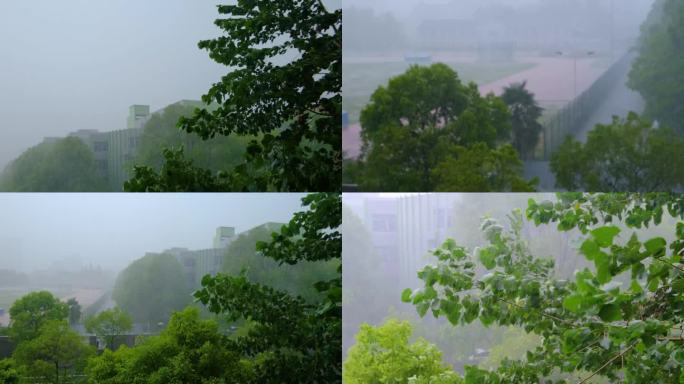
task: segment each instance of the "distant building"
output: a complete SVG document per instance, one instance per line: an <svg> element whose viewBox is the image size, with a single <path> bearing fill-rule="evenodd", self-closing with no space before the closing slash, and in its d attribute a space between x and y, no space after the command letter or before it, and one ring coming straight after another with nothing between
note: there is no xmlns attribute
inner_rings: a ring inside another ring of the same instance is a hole
<svg viewBox="0 0 684 384"><path fill-rule="evenodd" d="M107 180L109 187L113 190L121 190L124 182L130 178L130 170L137 153L144 127L153 114L161 113L167 108L174 105L201 107L205 105L201 101L189 100L182 100L151 114L149 105L130 105L126 123L126 129L104 132L92 129L80 130L68 134L69 137L78 137L92 150L95 158L97 169L100 175ZM42 141L49 143L61 139L57 137L47 137Z"/></svg>
<svg viewBox="0 0 684 384"><path fill-rule="evenodd" d="M233 227L220 227L216 229L215 236L213 242L213 247L216 249L223 249L227 248L236 237L235 228Z"/></svg>
<svg viewBox="0 0 684 384"><path fill-rule="evenodd" d="M412 194L408 195L382 196L368 195L361 206L351 207L360 217L371 234L374 250L382 261L382 269L390 276L399 276L410 281L416 277L416 272L424 263L423 257L430 251L438 247L450 234L454 224L455 206L458 196L453 194Z"/></svg>

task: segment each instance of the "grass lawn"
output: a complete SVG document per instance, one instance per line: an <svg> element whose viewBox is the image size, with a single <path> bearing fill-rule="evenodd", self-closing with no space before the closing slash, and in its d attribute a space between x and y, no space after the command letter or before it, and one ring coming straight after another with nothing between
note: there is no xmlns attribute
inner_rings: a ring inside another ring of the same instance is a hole
<svg viewBox="0 0 684 384"><path fill-rule="evenodd" d="M343 100L343 109L349 113L350 123L358 122L360 112L368 102L372 93L381 85L385 85L389 79L406 71L410 65L405 62L388 62L384 63L343 63L343 84L342 88ZM456 71L463 82L474 82L481 85L490 83L494 81L531 68L536 64L528 63L517 63L495 64L475 63L445 62Z"/></svg>

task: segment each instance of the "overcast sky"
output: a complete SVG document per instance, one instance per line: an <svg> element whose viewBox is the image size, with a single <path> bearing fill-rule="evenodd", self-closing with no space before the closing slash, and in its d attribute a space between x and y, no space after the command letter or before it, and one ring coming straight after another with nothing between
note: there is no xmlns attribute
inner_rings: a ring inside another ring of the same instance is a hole
<svg viewBox="0 0 684 384"><path fill-rule="evenodd" d="M99 265L108 269L119 269L148 252L155 252L174 247L197 249L211 248L215 229L220 226L235 226L238 233L267 222L288 222L294 212L301 211L301 198L306 195L281 193L267 194L249 193L245 194L0 194L0 269L19 269L25 271L47 268L57 263L65 265L75 263Z"/></svg>
<svg viewBox="0 0 684 384"><path fill-rule="evenodd" d="M198 99L225 72L225 68L213 62L196 44L201 40L220 36L220 31L212 24L218 15L216 5L220 0L61 0L0 0L0 169L27 148L37 144L46 136L60 136L78 129L112 130L125 128L128 106L134 104L149 104L155 110L182 99Z"/></svg>

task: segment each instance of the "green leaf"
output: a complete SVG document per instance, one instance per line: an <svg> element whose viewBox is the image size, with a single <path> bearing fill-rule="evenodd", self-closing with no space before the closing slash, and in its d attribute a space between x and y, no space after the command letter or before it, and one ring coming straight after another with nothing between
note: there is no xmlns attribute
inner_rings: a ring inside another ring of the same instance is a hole
<svg viewBox="0 0 684 384"><path fill-rule="evenodd" d="M615 237L620 233L620 229L616 226L607 226L601 227L593 230L591 233L595 240L598 245L603 248L611 246Z"/></svg>
<svg viewBox="0 0 684 384"><path fill-rule="evenodd" d="M566 297L563 301L563 306L568 310L575 313L579 313L582 305L584 301L584 297L576 294L575 295L571 295Z"/></svg>
<svg viewBox="0 0 684 384"><path fill-rule="evenodd" d="M633 279L631 282L630 289L633 293L638 294L639 294L643 293L643 289L639 283L636 279Z"/></svg>
<svg viewBox="0 0 684 384"><path fill-rule="evenodd" d="M407 303L411 301L412 289L408 288L402 292L401 298L402 302L406 302Z"/></svg>
<svg viewBox="0 0 684 384"><path fill-rule="evenodd" d="M675 292L680 293L684 293L684 278L680 278L675 280L672 282L672 288Z"/></svg>
<svg viewBox="0 0 684 384"><path fill-rule="evenodd" d="M479 259L487 270L489 270L493 269L496 265L496 256L493 251L489 248L482 248L479 252Z"/></svg>
<svg viewBox="0 0 684 384"><path fill-rule="evenodd" d="M618 321L622 319L622 315L619 307L615 304L607 304L602 306L599 312L599 317L604 321L609 322Z"/></svg>
<svg viewBox="0 0 684 384"><path fill-rule="evenodd" d="M601 252L599 247L597 243L593 240L592 239L589 239L585 240L580 248L580 251L585 255L588 260L594 260L595 256L599 253Z"/></svg>
<svg viewBox="0 0 684 384"><path fill-rule="evenodd" d="M666 240L661 237L657 237L644 242L644 246L650 255L661 256L665 254Z"/></svg>

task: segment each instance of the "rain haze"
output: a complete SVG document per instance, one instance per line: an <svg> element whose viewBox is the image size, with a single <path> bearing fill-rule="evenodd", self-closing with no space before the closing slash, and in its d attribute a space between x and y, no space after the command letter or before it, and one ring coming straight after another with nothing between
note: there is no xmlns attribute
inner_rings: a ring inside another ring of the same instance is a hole
<svg viewBox="0 0 684 384"><path fill-rule="evenodd" d="M57 2L45 0L30 1L2 0L0 4L0 125L0 169L28 148L40 143L46 136L63 136L79 129L96 129L102 131L125 129L129 105L137 104L150 105L153 111L183 99L199 99L224 72L225 68L211 60L206 52L197 47L198 41L219 36L219 30L212 22L219 17L215 1L198 0L104 1L69 0Z"/></svg>
<svg viewBox="0 0 684 384"><path fill-rule="evenodd" d="M349 193L343 195L343 285L344 293L343 316L343 352L347 355L364 323L379 327L391 318L410 322L413 329L412 341L422 337L438 346L443 353L442 359L462 374L465 364L496 369L502 356L495 357L495 351L511 359L518 359L540 342L538 338L515 327L483 326L479 323L453 325L443 316L435 319L431 311L420 317L415 306L401 301L402 293L406 288L416 289L424 288L425 282L419 279L419 273L427 264L444 271L446 262L431 253L440 247L450 238L465 249L471 261L478 265L474 272L478 278L495 272L481 266L478 250L489 246L487 228L500 228L506 235L520 240L525 254L554 261L553 276L562 279L572 279L576 271L587 268L594 270L594 263L585 259L580 250L583 241L591 235L583 235L579 230L559 231L557 223L535 225L534 220L524 217L530 199L539 203L557 201L557 195L548 193L433 193L407 194ZM665 213L661 224L635 230L615 221L622 230L615 243L627 243L633 232L641 241L660 236L669 242L675 240L674 231L678 220ZM615 279L627 287L631 278L628 272ZM432 282L441 293L440 283ZM513 231L520 224L519 236Z"/></svg>
<svg viewBox="0 0 684 384"><path fill-rule="evenodd" d="M639 93L627 86L629 72L635 57L642 26L653 8L654 0L407 0L400 1L382 0L369 1L349 0L344 3L343 89L344 99L343 150L347 159L360 159L362 146L360 115L376 88L387 85L389 79L401 75L412 65L446 64L456 71L460 80L465 83L475 82L483 95L490 93L500 96L509 85L523 83L543 110L540 120L543 130L533 154L524 159L524 178L540 178L539 191L556 191L555 178L549 168L548 160L568 134L582 142L586 141L587 135L597 124L610 124L613 116L626 117L629 112L644 113L645 101Z"/></svg>
<svg viewBox="0 0 684 384"><path fill-rule="evenodd" d="M0 210L2 217L0 224L0 268L28 272L47 269L78 270L88 267L98 267L115 272L149 252L160 252L170 248L207 249L212 247L212 240L217 227L235 227L235 233L240 233L268 222L285 223L289 221L293 213L301 210L301 199L303 194L168 194L146 195L116 194L4 194L0 196Z"/></svg>

